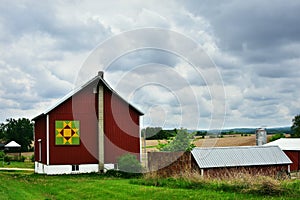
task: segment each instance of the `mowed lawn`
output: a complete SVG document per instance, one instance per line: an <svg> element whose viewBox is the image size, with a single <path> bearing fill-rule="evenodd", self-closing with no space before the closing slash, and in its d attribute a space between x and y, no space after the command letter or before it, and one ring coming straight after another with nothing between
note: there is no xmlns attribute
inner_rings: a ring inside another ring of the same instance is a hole
<svg viewBox="0 0 300 200"><path fill-rule="evenodd" d="M282 197L266 197L240 193L233 193L203 189L204 190L199 189L195 190L191 189L173 189L166 187L162 187L146 186L131 184L129 179L108 178L96 174L84 175L74 175L52 176L39 175L27 172L14 172L0 171L0 199L51 199L175 199L254 199L282 199Z"/></svg>
<svg viewBox="0 0 300 200"><path fill-rule="evenodd" d="M10 162L9 164L5 163L0 162L2 163L0 163L0 168L23 168L34 169L34 163L32 162Z"/></svg>

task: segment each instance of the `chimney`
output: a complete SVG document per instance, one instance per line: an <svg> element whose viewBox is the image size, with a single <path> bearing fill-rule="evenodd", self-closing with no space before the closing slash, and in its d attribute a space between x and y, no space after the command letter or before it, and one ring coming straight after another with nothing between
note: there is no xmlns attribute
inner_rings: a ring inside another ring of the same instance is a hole
<svg viewBox="0 0 300 200"><path fill-rule="evenodd" d="M104 72L103 71L99 71L98 73L98 77L99 75L103 80L104 76Z"/></svg>

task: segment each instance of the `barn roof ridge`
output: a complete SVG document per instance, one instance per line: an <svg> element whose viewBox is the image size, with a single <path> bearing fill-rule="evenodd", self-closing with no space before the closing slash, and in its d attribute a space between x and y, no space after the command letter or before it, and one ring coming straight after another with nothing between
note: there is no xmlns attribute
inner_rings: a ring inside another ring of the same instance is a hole
<svg viewBox="0 0 300 200"><path fill-rule="evenodd" d="M193 149L202 149L204 150L209 149L207 150L214 149L244 149L259 148L267 148L272 146L273 147L275 146L276 147L279 145L270 145L268 146L262 145L258 146L226 146L210 147L196 147Z"/></svg>
<svg viewBox="0 0 300 200"><path fill-rule="evenodd" d="M125 102L130 106L136 110L139 114L143 115L144 113L140 110L131 104L120 95L106 82L102 76L104 75L100 73L97 74L99 75L97 75L93 78L79 86L75 88L60 99L53 105L51 106L41 114L33 118L32 120L34 120L40 117L41 116L45 115L50 112L58 106L76 94L86 87L92 83L96 81L98 81L98 85L100 80L113 94L114 94L118 96L121 100Z"/></svg>
<svg viewBox="0 0 300 200"><path fill-rule="evenodd" d="M290 150L299 151L300 149L300 138L280 138L280 139L270 142L266 144L264 144L264 146L277 145L283 150Z"/></svg>

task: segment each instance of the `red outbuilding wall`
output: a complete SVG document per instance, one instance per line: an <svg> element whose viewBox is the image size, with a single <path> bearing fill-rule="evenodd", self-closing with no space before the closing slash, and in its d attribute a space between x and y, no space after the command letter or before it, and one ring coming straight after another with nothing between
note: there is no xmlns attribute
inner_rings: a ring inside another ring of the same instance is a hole
<svg viewBox="0 0 300 200"><path fill-rule="evenodd" d="M292 171L296 171L300 170L300 151L284 150L283 150L285 153L290 159L293 163L291 164L290 169Z"/></svg>

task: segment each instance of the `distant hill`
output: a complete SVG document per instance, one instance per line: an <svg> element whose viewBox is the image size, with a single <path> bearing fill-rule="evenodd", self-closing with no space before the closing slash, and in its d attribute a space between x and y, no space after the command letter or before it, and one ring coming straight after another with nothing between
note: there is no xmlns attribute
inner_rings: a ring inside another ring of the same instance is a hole
<svg viewBox="0 0 300 200"><path fill-rule="evenodd" d="M257 128L233 128L229 129L224 129L220 132L228 133L232 132L233 134L236 133L253 134L254 134ZM266 128L267 134L271 134L282 133L290 134L291 132L291 128L289 127L276 127L274 128ZM209 133L213 133L218 132L215 130L210 130ZM189 132L193 132L197 130L189 130ZM206 130L198 130L201 131L208 131Z"/></svg>
<svg viewBox="0 0 300 200"><path fill-rule="evenodd" d="M291 127L279 127L275 128L268 128L266 129L268 134L270 134L283 133L290 134L291 132Z"/></svg>

